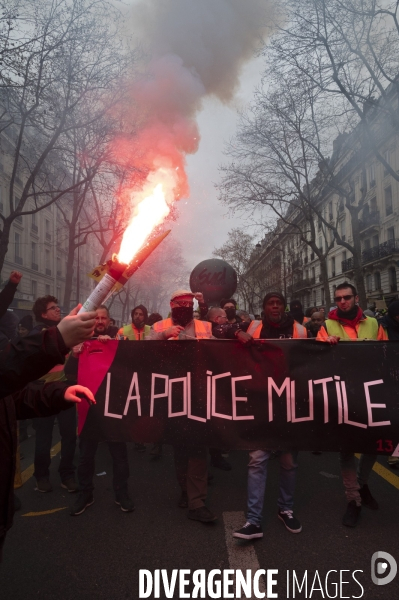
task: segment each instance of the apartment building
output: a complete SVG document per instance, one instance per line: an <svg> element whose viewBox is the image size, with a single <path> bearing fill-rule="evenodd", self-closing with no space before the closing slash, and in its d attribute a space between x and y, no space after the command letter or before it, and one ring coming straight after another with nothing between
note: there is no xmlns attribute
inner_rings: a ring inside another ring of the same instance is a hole
<svg viewBox="0 0 399 600"><path fill-rule="evenodd" d="M361 269L364 280L368 306L378 300L388 301L398 297L399 241L399 183L370 152L356 146L356 136L348 137L349 146L340 165L341 185L349 183L352 191L350 202L359 207L358 217L361 248ZM285 294L288 301L299 298L305 308L312 306L323 306L328 310L324 285L322 280L320 260L307 244L300 241L297 226L303 226L301 213L290 217L290 224L279 221L274 232L259 243L251 259L246 278L251 277L257 287L258 305L251 307L253 312L261 312L261 299L268 291L277 290ZM332 300L337 286L346 280L354 284L354 263L352 253L334 240L334 234L320 219L314 218L317 247L325 253L330 246L327 257L328 283ZM353 230L351 216L342 197L330 188L323 192L318 208L326 222L334 223L342 240L353 244ZM385 159L395 172L399 173L398 137L393 128L386 135L379 148ZM263 279L255 274L264 273Z"/></svg>

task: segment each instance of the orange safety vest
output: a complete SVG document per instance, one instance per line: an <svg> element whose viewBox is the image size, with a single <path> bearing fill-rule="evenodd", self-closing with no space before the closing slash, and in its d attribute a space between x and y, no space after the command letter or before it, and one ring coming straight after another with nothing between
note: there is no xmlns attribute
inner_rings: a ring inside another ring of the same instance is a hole
<svg viewBox="0 0 399 600"><path fill-rule="evenodd" d="M260 339L260 336L263 325L262 321L256 320L251 322L249 327L247 331L254 339ZM293 328L293 339L307 339L307 329L297 322L294 321Z"/></svg>
<svg viewBox="0 0 399 600"><path fill-rule="evenodd" d="M195 319L194 318L195 334L196 339L210 339L212 336L212 328L211 323ZM164 331L170 327L172 327L174 324L171 318L169 318L157 322L153 324L154 331L158 333ZM168 338L171 339L178 339L178 337Z"/></svg>

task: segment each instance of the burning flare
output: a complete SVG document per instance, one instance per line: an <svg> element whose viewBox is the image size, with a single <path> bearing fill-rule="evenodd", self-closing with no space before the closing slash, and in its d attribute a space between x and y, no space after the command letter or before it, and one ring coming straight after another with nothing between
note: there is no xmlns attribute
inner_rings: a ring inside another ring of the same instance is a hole
<svg viewBox="0 0 399 600"><path fill-rule="evenodd" d="M152 194L146 197L138 204L136 213L131 222L126 229L123 238L118 256L118 260L122 263L129 264L137 252L141 248L156 226L161 223L170 211L170 207L166 201L162 183L156 185Z"/></svg>

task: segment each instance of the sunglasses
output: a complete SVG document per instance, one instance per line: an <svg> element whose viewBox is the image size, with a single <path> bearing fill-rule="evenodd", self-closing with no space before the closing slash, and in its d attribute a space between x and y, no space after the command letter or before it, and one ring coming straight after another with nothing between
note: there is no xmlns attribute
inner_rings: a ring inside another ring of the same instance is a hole
<svg viewBox="0 0 399 600"><path fill-rule="evenodd" d="M355 296L352 294L350 295L346 295L339 297L335 297L334 299L335 303L338 303L344 300L344 301L348 301Z"/></svg>

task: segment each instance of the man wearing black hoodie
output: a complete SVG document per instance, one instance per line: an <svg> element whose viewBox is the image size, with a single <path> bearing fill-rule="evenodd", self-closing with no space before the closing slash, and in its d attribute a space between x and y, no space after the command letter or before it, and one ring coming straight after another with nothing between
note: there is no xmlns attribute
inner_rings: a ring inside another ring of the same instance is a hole
<svg viewBox="0 0 399 600"><path fill-rule="evenodd" d="M75 470L74 459L76 443L76 411L74 405L58 415L57 420L61 437L61 458L58 471L61 479L61 487L72 493L76 492L78 488L74 476ZM34 465L35 467L34 476L37 482L35 490L44 493L52 491L52 486L49 480L49 469L51 462L50 454L55 416L49 416L35 419L34 426L36 432ZM61 320L61 311L56 297L48 295L37 299L32 308L37 324L30 334L38 333L57 325ZM46 382L61 382L66 380L62 365L58 365L40 379Z"/></svg>

